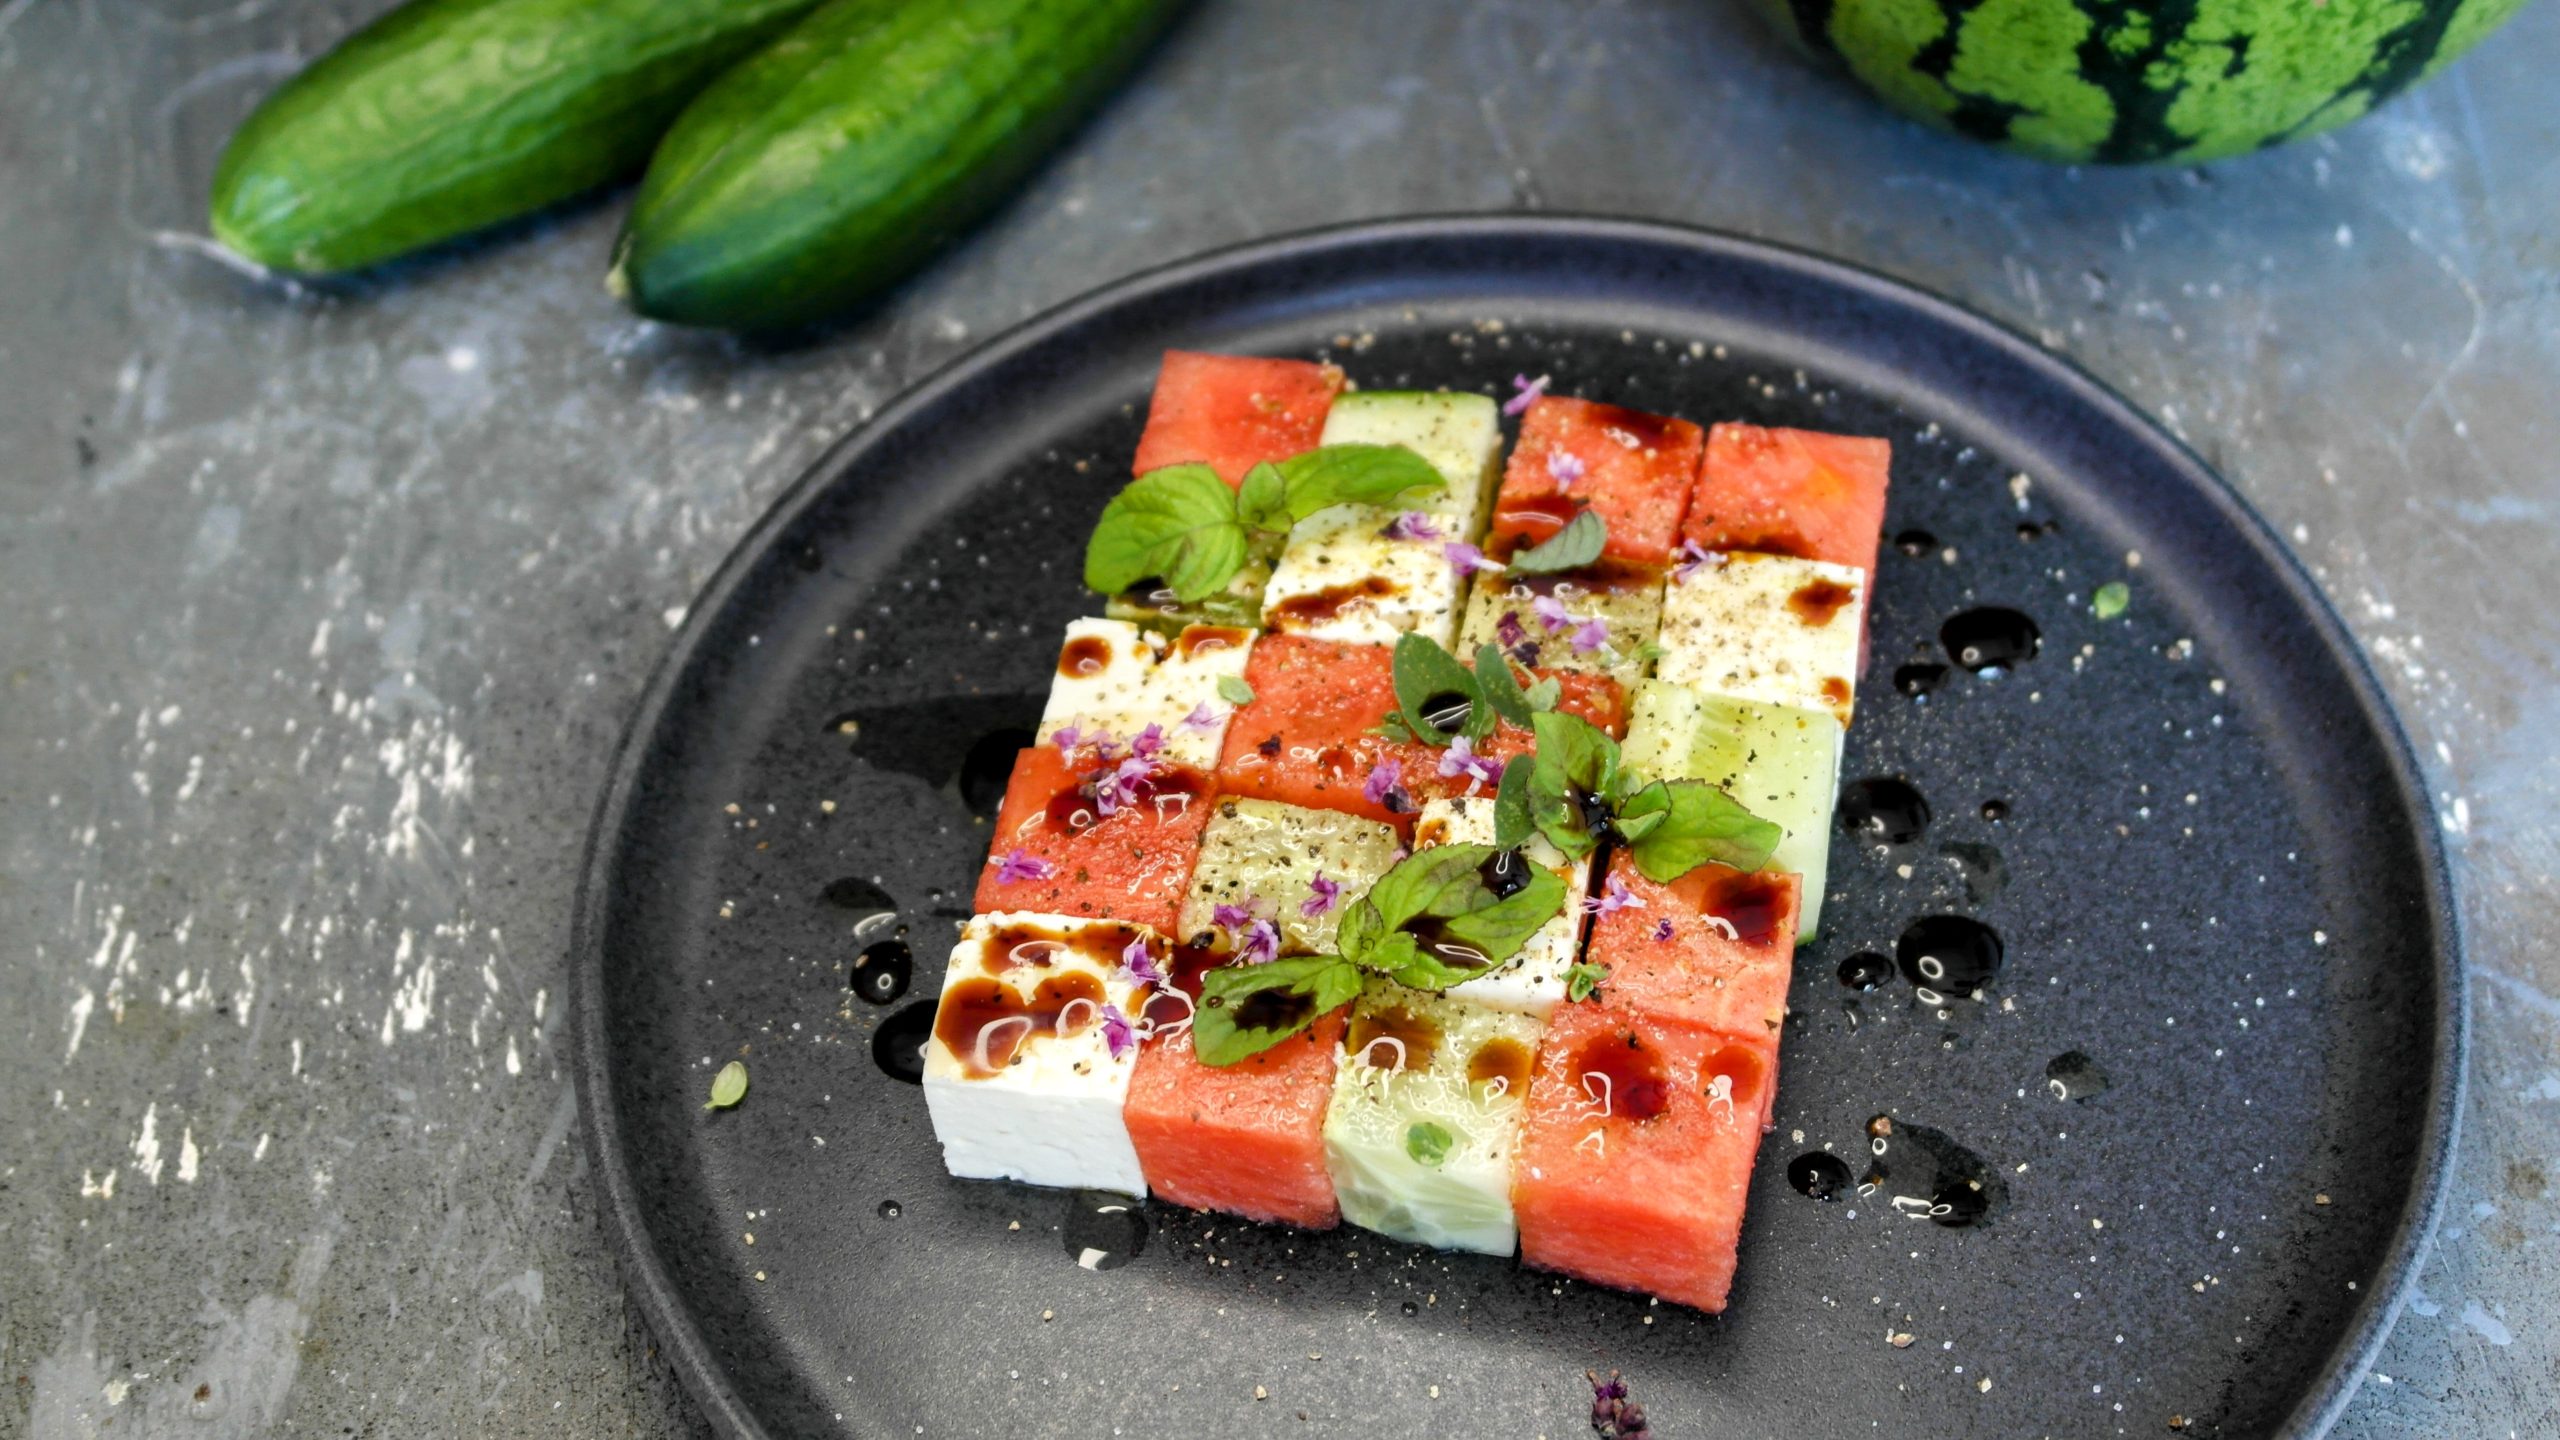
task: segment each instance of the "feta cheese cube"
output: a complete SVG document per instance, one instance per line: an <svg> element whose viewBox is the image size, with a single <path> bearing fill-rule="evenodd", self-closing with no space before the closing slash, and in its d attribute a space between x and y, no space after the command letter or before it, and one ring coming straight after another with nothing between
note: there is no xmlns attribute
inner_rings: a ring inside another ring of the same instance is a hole
<svg viewBox="0 0 2560 1440"><path fill-rule="evenodd" d="M1389 533L1402 513L1364 505L1338 505L1318 511L1294 525L1265 594L1263 615L1266 629L1349 643L1391 644L1404 632L1420 633L1446 646L1454 643L1462 596L1460 579L1443 549L1452 536L1407 539Z"/></svg>
<svg viewBox="0 0 2560 1440"><path fill-rule="evenodd" d="M1121 1112L1139 1052L1134 1041L1113 1055L1108 1020L1114 1015L1135 1022L1148 992L1120 969L1125 948L1142 941L1160 964L1170 964L1167 942L1143 926L1015 911L972 918L949 959L933 1035L926 1041L923 1083L928 1113L950 1174L966 1178L1000 1178L1047 1186L1101 1189L1143 1196L1147 1188Z"/></svg>
<svg viewBox="0 0 2560 1440"><path fill-rule="evenodd" d="M1501 437L1497 404L1488 396L1471 394L1407 391L1350 393L1335 399L1320 440L1323 445L1349 444L1404 445L1433 465L1448 483L1440 495L1414 501L1411 507L1452 521L1446 540L1472 540L1482 532L1501 471Z"/></svg>
<svg viewBox="0 0 2560 1440"><path fill-rule="evenodd" d="M1395 1238L1441 1248L1508 1256L1518 1237L1510 1197L1512 1163L1542 1020L1374 979L1354 1006L1324 1128L1326 1158L1345 1221Z"/></svg>
<svg viewBox="0 0 2560 1440"><path fill-rule="evenodd" d="M1845 726L1851 719L1865 608L1865 574L1855 567L1747 552L1718 555L1670 584L1663 607L1657 676L1710 694L1769 704L1791 705L1830 712Z"/></svg>
<svg viewBox="0 0 2560 1440"><path fill-rule="evenodd" d="M1543 837L1533 836L1522 848L1523 858L1557 873L1567 884L1566 902L1561 912L1534 933L1515 956L1498 968L1449 989L1449 996L1493 1008L1545 1018L1566 997L1567 973L1579 957L1591 871L1590 858L1570 859ZM1416 821L1415 849L1453 843L1492 844L1496 836L1492 796L1437 798L1426 803Z"/></svg>
<svg viewBox="0 0 2560 1440"><path fill-rule="evenodd" d="M1164 758L1203 771L1214 769L1235 707L1217 693L1222 677L1242 678L1254 635L1238 628L1193 625L1172 636L1122 620L1081 618L1070 622L1039 729L1044 742L1062 728L1104 732L1123 744L1150 725L1158 726L1165 739Z"/></svg>
<svg viewBox="0 0 2560 1440"><path fill-rule="evenodd" d="M1275 923L1283 955L1332 953L1341 915L1393 864L1400 845L1392 826L1341 812L1309 809L1262 799L1231 796L1219 798L1204 831L1200 855L1181 913L1177 938L1190 938L1214 929L1214 911L1219 904L1243 907ZM1340 887L1334 898L1310 915L1318 875ZM1223 948L1235 937L1218 935L1211 948Z"/></svg>

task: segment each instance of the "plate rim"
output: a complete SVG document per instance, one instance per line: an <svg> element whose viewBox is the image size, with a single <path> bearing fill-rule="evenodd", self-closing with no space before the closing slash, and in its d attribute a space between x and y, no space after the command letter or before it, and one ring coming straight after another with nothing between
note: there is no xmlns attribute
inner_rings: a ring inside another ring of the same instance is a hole
<svg viewBox="0 0 2560 1440"><path fill-rule="evenodd" d="M605 900L617 856L610 842L626 823L646 752L704 638L786 529L823 494L849 458L934 404L977 372L1131 301L1218 275L1329 252L1430 243L1583 240L1668 247L1700 257L1754 263L1911 312L2047 375L2076 403L2151 443L2267 564L2329 650L2344 657L2356 708L2380 734L2398 800L2414 818L2436 970L2432 1084L2417 1152L2420 1175L2384 1252L2381 1275L2281 1433L2322 1436L2339 1420L2372 1366L2426 1255L2449 1191L2467 1092L2470 991L2468 956L2448 857L2411 741L2365 650L2303 563L2248 500L2189 445L2070 356L1978 311L1881 270L1789 244L1708 227L1598 213L1436 213L1333 224L1222 246L1137 271L1074 295L961 351L827 445L741 535L688 605L685 619L656 660L616 744L609 773L582 840L568 951L571 1072L600 1214L623 1284L690 1398L721 1433L759 1437L770 1433L716 1358L649 1239L610 1087L611 1051L603 1031Z"/></svg>

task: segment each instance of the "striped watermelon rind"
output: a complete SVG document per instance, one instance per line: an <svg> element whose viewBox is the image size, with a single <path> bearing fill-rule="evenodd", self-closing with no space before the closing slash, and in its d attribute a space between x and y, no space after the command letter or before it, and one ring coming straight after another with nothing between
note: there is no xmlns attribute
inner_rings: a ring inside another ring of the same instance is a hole
<svg viewBox="0 0 2560 1440"><path fill-rule="evenodd" d="M2194 162L2237 154L2341 125L2438 70L2519 10L2522 0L1938 0L1753 0L1770 21L1804 48L1834 58L1890 105L1937 126L2031 154L2072 162Z"/></svg>

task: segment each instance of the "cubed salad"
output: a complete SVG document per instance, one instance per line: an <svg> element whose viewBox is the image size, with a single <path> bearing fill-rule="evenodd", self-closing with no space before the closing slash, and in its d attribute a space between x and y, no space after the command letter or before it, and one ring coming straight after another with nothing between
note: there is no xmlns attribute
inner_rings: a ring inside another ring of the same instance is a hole
<svg viewBox="0 0 2560 1440"><path fill-rule="evenodd" d="M1750 1168L1772 1108L1795 944L1814 933L1890 459L1883 441L1687 420L1549 392L1553 378L1520 376L1507 396L1444 390L1364 391L1329 363L1169 351L1127 482L1088 535L1083 575L1101 613L1066 624L1034 742L1017 756L923 1049L926 1109L953 1177L1102 1190L1312 1230L1347 1223L1408 1244L1498 1256L1707 1310L1721 1309L1733 1275Z"/></svg>

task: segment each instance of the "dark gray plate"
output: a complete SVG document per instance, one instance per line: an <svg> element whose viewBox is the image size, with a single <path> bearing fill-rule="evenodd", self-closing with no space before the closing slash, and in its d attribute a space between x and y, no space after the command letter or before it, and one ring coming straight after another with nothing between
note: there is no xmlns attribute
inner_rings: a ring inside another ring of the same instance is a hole
<svg viewBox="0 0 2560 1440"><path fill-rule="evenodd" d="M2374 1349L2437 1205L2458 1107L2464 984L2441 854L2407 746L2344 629L2263 524L2193 456L2069 364L1975 316L1870 273L1738 238L1644 224L1544 217L1421 220L1330 231L1229 251L1128 280L1005 335L911 392L838 447L757 526L698 602L634 722L594 827L574 950L578 1076L609 1229L648 1321L715 1423L742 1434L1577 1435L1586 1424L1585 1367L1622 1368L1667 1435L2103 1435L2316 1433L2339 1410ZM1118 1216L1072 1196L944 1177L918 1091L874 1063L880 1026L928 1000L986 847L986 823L956 780L976 740L1034 721L1062 621L1093 607L1076 583L1083 536L1126 470L1158 355L1165 346L1335 357L1365 384L1494 388L1546 371L1559 389L1674 413L1886 434L1896 443L1891 529L1934 537L1883 560L1847 777L1907 777L1935 814L1919 838L1892 846L1836 835L1825 931L1800 952L1776 1116L1754 1184L1734 1302L1721 1319L1348 1230L1316 1236L1153 1205ZM1900 1215L1891 1196L1926 1185L1927 1144L1900 1144L1885 1191L1819 1204L1789 1187L1789 1159L1828 1148L1864 1171L1869 1119L1979 1157L1994 1207L1970 1229ZM1981 1003L1923 1004L1906 981L1856 994L1834 969L1929 913L1977 915L2005 939L2006 965ZM1924 701L1896 693L1898 664L1942 663L1941 622L1972 605L2014 606L2041 628L2041 653L1997 677L1954 670ZM914 984L890 1007L849 991L857 951L904 933ZM743 1053L755 1087L740 1109L705 1113L712 1067ZM2060 1099L2047 1068L2068 1051L2089 1057L2111 1088ZM2091 618L2096 584L2131 582L2122 619ZM864 923L866 886L896 911Z"/></svg>

